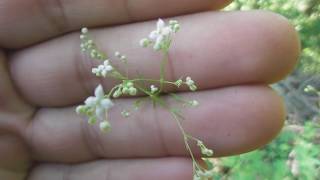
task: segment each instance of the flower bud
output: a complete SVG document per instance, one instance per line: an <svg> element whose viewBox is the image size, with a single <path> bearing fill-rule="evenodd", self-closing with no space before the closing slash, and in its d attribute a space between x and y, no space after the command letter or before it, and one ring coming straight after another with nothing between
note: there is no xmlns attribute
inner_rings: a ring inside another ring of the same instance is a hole
<svg viewBox="0 0 320 180"><path fill-rule="evenodd" d="M133 87L130 87L129 89L129 93L132 97L133 96L137 94L137 89Z"/></svg>
<svg viewBox="0 0 320 180"><path fill-rule="evenodd" d="M88 28L85 27L81 29L81 33L85 34L88 33Z"/></svg>
<svg viewBox="0 0 320 180"><path fill-rule="evenodd" d="M96 117L90 117L88 120L88 124L93 125L96 123L97 119Z"/></svg>
<svg viewBox="0 0 320 180"><path fill-rule="evenodd" d="M101 131L105 133L106 132L108 132L111 128L111 126L109 122L107 121L103 121L102 123L101 121L99 126Z"/></svg>
<svg viewBox="0 0 320 180"><path fill-rule="evenodd" d="M83 105L79 105L78 107L77 105L76 112L78 114L85 114L86 110L86 107Z"/></svg>

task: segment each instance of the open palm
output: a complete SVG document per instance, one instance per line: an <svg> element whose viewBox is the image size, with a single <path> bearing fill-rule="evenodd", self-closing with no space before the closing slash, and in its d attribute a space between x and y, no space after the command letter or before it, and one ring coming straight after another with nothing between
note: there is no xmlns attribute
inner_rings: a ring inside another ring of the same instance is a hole
<svg viewBox="0 0 320 180"><path fill-rule="evenodd" d="M154 27L155 21L144 21L161 17L181 16L173 18L181 22L182 30L176 35L170 54L167 77L173 79L188 75L194 78L199 88L197 93L179 92L183 96L197 100L201 103L199 107L185 110L183 125L188 132L204 141L214 151L216 156L222 156L243 153L262 146L274 138L282 127L285 113L281 98L269 88L268 84L276 82L286 76L293 68L299 54L299 45L297 36L293 28L283 17L265 11L231 12L207 11L221 8L230 2L221 0L214 1L204 0L130 0L121 1L117 0L67 1L5 0L0 5L0 45L3 49L0 53L0 179L7 180L89 180L124 180L165 179L184 180L192 178L192 165L177 126L168 113L160 108L155 109L151 106L145 106L142 111L134 114L128 119L123 119L119 112L133 102L134 98L123 98L115 100L118 105L111 110L110 121L113 127L112 131L107 134L100 134L99 128L89 126L73 109L91 94L98 83L102 83L105 89L110 89L116 82L109 79L103 81L92 75L90 70L95 63L79 52L80 43L78 30L84 26L90 27L93 37L104 51L110 54L118 50L129 56L130 75L142 74L146 77L158 78L161 56L149 50L140 48L138 42Z"/></svg>

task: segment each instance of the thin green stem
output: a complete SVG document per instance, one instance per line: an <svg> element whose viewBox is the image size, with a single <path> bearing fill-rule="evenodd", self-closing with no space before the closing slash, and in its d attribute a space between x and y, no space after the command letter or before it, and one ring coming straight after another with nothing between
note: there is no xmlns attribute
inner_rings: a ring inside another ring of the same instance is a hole
<svg viewBox="0 0 320 180"><path fill-rule="evenodd" d="M183 136L184 142L187 149L192 159L195 164L195 167L198 169L202 169L202 167L198 165L188 142L188 139L190 135L187 134L183 128L180 121L179 121L178 117L175 112L168 108L167 104L161 99L157 96L156 96L142 88L138 86L137 88L143 92L149 95L153 100L159 104L164 108L169 110L169 111L172 115L178 126Z"/></svg>
<svg viewBox="0 0 320 180"><path fill-rule="evenodd" d="M172 98L179 102L184 103L189 103L189 101L174 93L170 93L170 96L174 97Z"/></svg>
<svg viewBox="0 0 320 180"><path fill-rule="evenodd" d="M161 63L160 76L160 91L158 92L161 92L163 88L164 84L165 76L166 71L165 73L165 68L167 64L168 60L168 51L167 49L163 51L164 55L163 54L163 59Z"/></svg>
<svg viewBox="0 0 320 180"><path fill-rule="evenodd" d="M188 136L184 129L183 128L180 121L179 120L175 113L170 110L170 111L173 116L173 117L175 120L180 130L184 137L183 140L184 138L184 142L186 147L189 152L190 155L192 159L195 164L196 168L201 169L201 168L197 163L196 159L195 158L188 142Z"/></svg>
<svg viewBox="0 0 320 180"><path fill-rule="evenodd" d="M114 86L109 92L106 96L107 98L111 98L110 97L113 91L121 85L122 84L117 84L119 85Z"/></svg>
<svg viewBox="0 0 320 180"><path fill-rule="evenodd" d="M145 79L141 78L139 79L133 79L131 80L132 82L139 81L155 82L159 82L160 84L161 80L151 79ZM173 82L164 80L161 82L168 84L176 85L175 84L175 82Z"/></svg>
<svg viewBox="0 0 320 180"><path fill-rule="evenodd" d="M126 78L129 79L129 68L127 59L126 59L124 60L123 61L124 65L125 63L126 74Z"/></svg>
<svg viewBox="0 0 320 180"><path fill-rule="evenodd" d="M200 141L201 141L201 140L192 136L188 134L187 135L188 138L193 140L197 142Z"/></svg>

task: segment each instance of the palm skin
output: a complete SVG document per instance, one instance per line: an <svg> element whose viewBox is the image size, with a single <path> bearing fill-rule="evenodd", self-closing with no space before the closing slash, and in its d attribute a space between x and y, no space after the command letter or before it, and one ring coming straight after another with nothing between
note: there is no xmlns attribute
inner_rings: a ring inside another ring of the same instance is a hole
<svg viewBox="0 0 320 180"><path fill-rule="evenodd" d="M275 137L283 125L285 113L282 101L267 85L283 78L293 69L299 54L299 41L293 28L285 19L272 13L260 11L242 12L201 12L212 9L218 9L228 4L228 1L206 1L190 0L183 2L179 0L140 0L130 1L102 0L69 2L59 1L10 0L2 2L3 9L0 14L0 44L2 48L0 62L0 179L17 180L26 179L31 180L96 179L120 180L131 179L168 179L183 180L192 178L192 167L176 124L165 111L146 106L143 111L132 116L128 122L119 116L121 110L132 103L133 99L122 98L115 102L120 106L114 108L111 113L113 130L106 135L99 133L98 127L89 127L83 119L75 114L74 108L93 92L94 88L100 81L90 74L91 61L80 53L78 31L82 26L92 27L93 36L105 51L111 54L118 49L129 56L130 74L135 76L138 71L146 76L155 78L159 76L158 68L161 57L152 52L138 47L138 43L154 26L154 21L144 21L150 19L183 15L175 18L181 22L182 29L175 38L170 54L167 78L174 79L181 76L189 75L195 79L200 89L197 93L180 92L182 96L197 100L202 104L197 108L184 111L186 119L183 124L187 131L206 142L215 152L216 157L242 153L261 147ZM108 79L101 82L106 89L110 88L115 82Z"/></svg>

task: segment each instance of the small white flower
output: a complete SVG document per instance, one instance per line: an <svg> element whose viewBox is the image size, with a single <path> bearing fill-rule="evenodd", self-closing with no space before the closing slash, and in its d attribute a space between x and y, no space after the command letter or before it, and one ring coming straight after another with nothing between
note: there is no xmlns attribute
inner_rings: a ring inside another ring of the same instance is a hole
<svg viewBox="0 0 320 180"><path fill-rule="evenodd" d="M156 86L152 85L150 87L151 93L154 93L158 91L158 88Z"/></svg>
<svg viewBox="0 0 320 180"><path fill-rule="evenodd" d="M197 87L192 79L188 76L187 78L186 76L186 82L185 83L190 87L188 88L192 91L194 91L198 88Z"/></svg>
<svg viewBox="0 0 320 180"><path fill-rule="evenodd" d="M118 89L113 93L113 97L116 98L120 97L122 94L122 92L120 88Z"/></svg>
<svg viewBox="0 0 320 180"><path fill-rule="evenodd" d="M199 102L196 100L193 100L189 101L190 106L194 106L195 107L199 105Z"/></svg>
<svg viewBox="0 0 320 180"><path fill-rule="evenodd" d="M121 55L120 58L120 60L124 61L128 58L124 55Z"/></svg>
<svg viewBox="0 0 320 180"><path fill-rule="evenodd" d="M163 45L164 36L160 35L156 38L153 48L155 49L153 50L160 50L162 45Z"/></svg>
<svg viewBox="0 0 320 180"><path fill-rule="evenodd" d="M83 40L87 37L83 34L81 34L80 37L81 40Z"/></svg>
<svg viewBox="0 0 320 180"><path fill-rule="evenodd" d="M93 125L96 123L97 119L96 117L90 117L88 121L88 124Z"/></svg>
<svg viewBox="0 0 320 180"><path fill-rule="evenodd" d="M137 89L132 86L133 87L130 87L128 91L129 91L129 95L134 96L137 94Z"/></svg>
<svg viewBox="0 0 320 180"><path fill-rule="evenodd" d="M126 110L123 110L121 113L122 116L126 118L130 116L130 112Z"/></svg>
<svg viewBox="0 0 320 180"><path fill-rule="evenodd" d="M115 54L116 57L120 58L121 56L120 52L118 51L116 51Z"/></svg>
<svg viewBox="0 0 320 180"><path fill-rule="evenodd" d="M178 21L174 20L170 20L169 22L170 28L171 26L172 31L176 33L177 32L180 30L180 23L179 25Z"/></svg>
<svg viewBox="0 0 320 180"><path fill-rule="evenodd" d="M182 79L178 79L175 83L176 86L179 87L181 86L183 82Z"/></svg>
<svg viewBox="0 0 320 180"><path fill-rule="evenodd" d="M169 25L173 25L178 24L178 21L176 20L170 20L169 23Z"/></svg>
<svg viewBox="0 0 320 180"><path fill-rule="evenodd" d="M92 49L90 53L90 57L92 58L96 58L98 54L98 52L94 49Z"/></svg>
<svg viewBox="0 0 320 180"><path fill-rule="evenodd" d="M161 19L159 19L157 23L157 29L153 31L149 34L149 39L154 42L154 49L157 50L161 49L161 46L165 44L166 41L168 41L168 39L172 32L171 28L169 26L165 26L165 24L163 20Z"/></svg>
<svg viewBox="0 0 320 180"><path fill-rule="evenodd" d="M180 25L178 24L176 24L172 26L173 33L174 32L178 32L180 29Z"/></svg>
<svg viewBox="0 0 320 180"><path fill-rule="evenodd" d="M88 33L88 28L85 27L81 29L81 33L85 34Z"/></svg>
<svg viewBox="0 0 320 180"><path fill-rule="evenodd" d="M86 110L86 107L83 105L79 105L78 107L77 105L76 112L78 114L84 114Z"/></svg>
<svg viewBox="0 0 320 180"><path fill-rule="evenodd" d="M189 87L190 86L194 84L194 81L191 79L192 78L188 76L187 78L186 76L186 83Z"/></svg>
<svg viewBox="0 0 320 180"><path fill-rule="evenodd" d="M177 32L180 27L177 21L170 21L168 27L162 19L160 19L157 21L156 30L154 30L149 34L148 38L144 38L140 40L139 44L141 45L139 46L145 47L149 46L151 44L153 45L153 49L155 50L166 49L170 45L171 39L171 35L175 32Z"/></svg>
<svg viewBox="0 0 320 180"><path fill-rule="evenodd" d="M88 97L85 101L86 102L84 102L86 107L94 108L96 104L97 100L97 98L92 96Z"/></svg>
<svg viewBox="0 0 320 180"><path fill-rule="evenodd" d="M128 87L132 87L134 85L133 82L129 81L130 82L126 82L126 86Z"/></svg>
<svg viewBox="0 0 320 180"><path fill-rule="evenodd" d="M101 85L98 85L95 90L95 96L91 96L86 99L85 102L85 106L88 108L92 109L95 113L95 117L96 117L101 120L105 119L106 113L106 111L112 107L113 106L113 102L109 99L104 97L104 93L103 89Z"/></svg>
<svg viewBox="0 0 320 180"><path fill-rule="evenodd" d="M126 56L122 54L118 51L117 51L114 53L115 57L119 58L121 61L126 62L127 58Z"/></svg>
<svg viewBox="0 0 320 180"><path fill-rule="evenodd" d="M92 69L92 73L93 73L97 76L101 76L106 77L108 73L109 72L113 70L113 67L110 65L109 60L105 60L102 65L100 65L97 67Z"/></svg>
<svg viewBox="0 0 320 180"><path fill-rule="evenodd" d="M122 89L122 93L125 94L129 94L129 88L127 87L123 87Z"/></svg>
<svg viewBox="0 0 320 180"><path fill-rule="evenodd" d="M129 81L124 81L122 85L122 90L121 90L123 94L128 94L132 96L136 95L137 94L137 90L134 86L133 82Z"/></svg>
<svg viewBox="0 0 320 180"><path fill-rule="evenodd" d="M105 133L106 132L108 132L111 128L111 126L109 122L107 121L102 121L104 122L100 122L99 126L101 131Z"/></svg>
<svg viewBox="0 0 320 180"><path fill-rule="evenodd" d="M150 41L146 38L142 38L144 39L141 39L139 43L141 47L147 47L150 43Z"/></svg>
<svg viewBox="0 0 320 180"><path fill-rule="evenodd" d="M89 45L93 45L94 43L92 39L91 39L87 41L88 46Z"/></svg>

